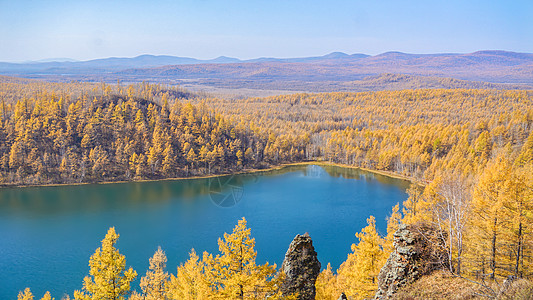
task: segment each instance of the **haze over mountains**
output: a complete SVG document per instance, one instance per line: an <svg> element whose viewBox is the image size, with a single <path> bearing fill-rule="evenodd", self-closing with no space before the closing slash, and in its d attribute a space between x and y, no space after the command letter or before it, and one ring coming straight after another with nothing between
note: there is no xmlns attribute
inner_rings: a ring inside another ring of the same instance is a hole
<svg viewBox="0 0 533 300"><path fill-rule="evenodd" d="M4 73L31 72L41 72L55 74L60 69L64 70L89 69L93 68L97 71L111 71L116 69L133 68L149 68L173 65L212 64L245 63L276 62L294 63L313 62L318 62L326 60L355 59L369 57L369 55L361 54L356 54L350 55L340 52L334 52L323 56L296 58L271 58L265 57L253 59L245 60L223 56L208 60L202 60L193 58L163 55L142 55L131 58L116 57L97 59L85 61L78 61L66 58L48 59L19 63L0 62L0 72Z"/></svg>
<svg viewBox="0 0 533 300"><path fill-rule="evenodd" d="M432 87L453 88L457 87L474 88L531 88L533 84L533 54L502 51L479 51L466 54L410 54L398 52L388 52L373 56L362 54L349 55L341 52L334 52L324 56L296 58L262 58L243 60L223 56L210 60L200 60L186 57L143 55L132 58L108 58L85 61L53 61L22 63L0 63L0 74L28 78L35 78L56 81L81 80L96 81L140 81L144 80L171 83L204 85L225 88L275 89L313 91L399 89L403 88ZM399 73L403 76L392 76Z"/></svg>

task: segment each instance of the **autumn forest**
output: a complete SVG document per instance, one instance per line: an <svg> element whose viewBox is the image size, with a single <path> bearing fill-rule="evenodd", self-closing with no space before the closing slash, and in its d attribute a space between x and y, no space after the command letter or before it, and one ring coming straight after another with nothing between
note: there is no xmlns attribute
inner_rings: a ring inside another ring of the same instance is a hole
<svg viewBox="0 0 533 300"><path fill-rule="evenodd" d="M0 84L0 185L7 186L65 184L190 177L262 169L293 162L318 161L363 168L409 179L412 183L407 201L391 208L386 235L379 236L372 215L368 219L368 226L356 234L358 241L338 270L333 270L323 262L323 270L316 283L317 299L337 299L343 291L350 299L372 298L376 290L378 273L393 250L393 235L401 224L425 224L443 232L441 240L449 259L446 265L451 274L479 284L482 294L495 298L499 294L493 283L511 276L531 281L533 274L533 90L428 89L351 93L304 93L258 98L228 98L193 93L176 86L145 83L49 83L4 77ZM278 288L284 274L278 274L275 265L256 265L253 239L244 219L239 221L233 232L219 240L220 255L190 253L190 260L180 265L176 274L169 274L164 270L166 259L163 251L159 250L150 261L150 268L139 284L141 289L129 285L138 273L125 269L125 258L113 247L119 235L111 228L90 262L91 273L73 294L74 299L223 299L290 298L298 295L282 295ZM32 299L31 291L27 290L19 294L19 299ZM114 274L101 274L105 265L113 266ZM241 256L236 257L233 247L240 247ZM109 282L118 283L119 287L109 287Z"/></svg>

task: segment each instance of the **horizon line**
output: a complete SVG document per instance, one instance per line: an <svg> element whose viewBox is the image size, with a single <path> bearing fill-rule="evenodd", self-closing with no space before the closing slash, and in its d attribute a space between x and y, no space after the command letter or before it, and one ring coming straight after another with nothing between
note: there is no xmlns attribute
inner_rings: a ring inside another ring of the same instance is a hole
<svg viewBox="0 0 533 300"><path fill-rule="evenodd" d="M0 63L21 64L28 64L61 63L72 63L87 62L99 60L114 59L133 59L145 56L154 57L167 57L189 59L200 61L211 61L223 58L226 59L235 59L241 62L246 62L251 60L266 59L296 59L311 58L318 57L316 58L327 56L333 54L341 54L349 56L356 55L366 55L369 57L373 57L385 54L394 53L413 55L459 55L472 54L480 52L504 52L509 53L532 54L531 52L522 52L499 49L486 49L482 50L478 50L471 52L438 52L416 53L405 52L393 50L383 52L373 55L360 52L351 53L351 54L341 51L333 51L322 55L300 56L286 57L264 56L244 59L237 57L222 55L212 58L204 59L187 56L183 56L168 54L155 54L145 53L133 56L112 56L95 58L83 60L74 59L69 57L45 58L34 60L12 61L0 61Z"/></svg>

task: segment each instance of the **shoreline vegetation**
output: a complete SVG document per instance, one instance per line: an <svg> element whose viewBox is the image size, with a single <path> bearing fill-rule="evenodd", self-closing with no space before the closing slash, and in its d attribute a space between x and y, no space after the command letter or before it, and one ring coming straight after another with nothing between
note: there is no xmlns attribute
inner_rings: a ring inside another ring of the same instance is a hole
<svg viewBox="0 0 533 300"><path fill-rule="evenodd" d="M113 181L91 182L69 183L36 184L32 185L0 185L0 189L21 188L55 187L69 186L92 185L111 184L134 183L170 181L192 180L199 179L206 179L226 176L251 174L274 171L293 166L306 165L329 166L352 169L356 169L367 172L372 173L391 178L409 181L410 183L423 184L414 178L401 175L386 171L374 170L361 167L347 165L325 161L315 160L317 161L309 161L286 163L281 164L259 169L259 168L241 170L234 172L205 175L194 175L187 177L161 178L162 179L143 179L125 180Z"/></svg>

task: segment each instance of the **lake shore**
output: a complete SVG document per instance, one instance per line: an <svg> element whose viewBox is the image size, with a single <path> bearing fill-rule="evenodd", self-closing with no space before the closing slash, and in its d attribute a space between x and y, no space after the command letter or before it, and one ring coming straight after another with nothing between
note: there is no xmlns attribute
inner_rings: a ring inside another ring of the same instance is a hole
<svg viewBox="0 0 533 300"><path fill-rule="evenodd" d="M250 174L274 171L279 170L286 167L303 165L334 166L343 168L356 169L392 178L404 180L422 185L425 183L418 182L415 178L402 175L393 172L366 168L343 164L326 161L317 160L315 161L309 161L286 163L270 166L267 168L260 169L256 168L239 170L235 172L204 175L197 175L185 177L178 177L154 179L122 180L112 181L90 182L68 183L35 184L21 185L8 185L4 184L0 185L0 189L20 188L43 187L75 186L84 185L117 184L124 183L141 182L175 181L184 180L205 179L217 177L226 176L245 174Z"/></svg>
<svg viewBox="0 0 533 300"><path fill-rule="evenodd" d="M404 180L421 185L425 185L425 183L420 181L413 177L402 175L394 172L381 170L377 170L368 168L360 167L349 165L336 163L325 161L315 161L311 162L306 162L301 164L308 164L323 165L340 167L344 168L357 169L367 172L377 174L388 177L398 179Z"/></svg>

